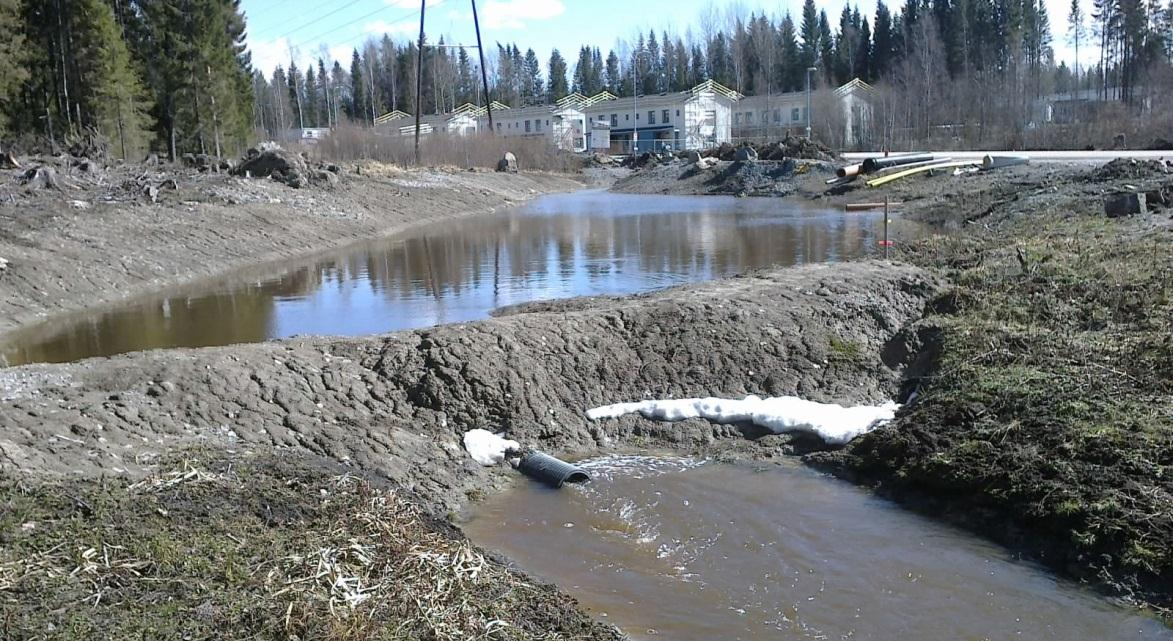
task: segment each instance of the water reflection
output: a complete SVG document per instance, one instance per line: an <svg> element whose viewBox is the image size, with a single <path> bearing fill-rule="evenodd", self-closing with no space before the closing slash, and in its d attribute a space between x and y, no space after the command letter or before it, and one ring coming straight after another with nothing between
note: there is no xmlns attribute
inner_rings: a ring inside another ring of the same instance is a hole
<svg viewBox="0 0 1173 641"><path fill-rule="evenodd" d="M796 210L774 200L707 197L631 196L598 191L544 197L518 209L420 228L408 234L350 248L313 259L276 265L267 271L130 304L109 311L65 319L11 335L3 352L10 364L45 361L56 362L161 347L224 345L304 334L361 335L484 318L494 308L530 301L586 295L625 294L736 274L753 268L839 260L874 251L880 215Z"/></svg>

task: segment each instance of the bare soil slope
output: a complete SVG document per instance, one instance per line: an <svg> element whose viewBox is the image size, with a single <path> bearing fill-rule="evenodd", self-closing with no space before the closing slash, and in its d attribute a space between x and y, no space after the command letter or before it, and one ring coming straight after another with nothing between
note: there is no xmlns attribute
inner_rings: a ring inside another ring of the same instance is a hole
<svg viewBox="0 0 1173 641"><path fill-rule="evenodd" d="M75 310L222 273L233 268L303 254L388 233L425 221L485 212L517 203L539 194L577 189L583 185L567 176L535 173L509 174L438 170L404 171L376 164L342 167L340 180L295 189L274 180L238 177L167 166L123 165L99 168L92 162L87 170L59 168L61 189L32 189L20 185L22 170L0 177L0 257L8 262L0 272L0 332L54 313ZM156 187L156 203L142 189Z"/></svg>

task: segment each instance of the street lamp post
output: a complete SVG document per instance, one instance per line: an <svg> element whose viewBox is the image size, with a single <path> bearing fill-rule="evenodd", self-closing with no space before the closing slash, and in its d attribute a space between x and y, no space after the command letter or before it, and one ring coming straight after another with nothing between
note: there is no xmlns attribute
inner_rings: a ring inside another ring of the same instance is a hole
<svg viewBox="0 0 1173 641"><path fill-rule="evenodd" d="M649 52L642 50L637 50L633 55L633 114L634 116L632 142L632 154L638 154L638 132L639 114L638 105L639 83L639 58L649 55Z"/></svg>
<svg viewBox="0 0 1173 641"><path fill-rule="evenodd" d="M811 66L806 69L806 136L809 141L812 136L811 98L812 84L811 74L815 71L817 71L817 67Z"/></svg>

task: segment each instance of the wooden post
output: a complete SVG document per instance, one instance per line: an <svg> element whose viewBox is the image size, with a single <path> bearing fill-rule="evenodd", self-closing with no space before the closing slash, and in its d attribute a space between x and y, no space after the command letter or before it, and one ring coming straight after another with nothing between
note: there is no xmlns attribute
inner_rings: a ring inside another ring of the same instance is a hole
<svg viewBox="0 0 1173 641"><path fill-rule="evenodd" d="M495 134L491 104L492 100L489 94L489 89L487 81L487 72L485 64L484 49L479 26L479 22L476 4L476 0L471 0L472 12L474 20L474 26L476 33L484 96L490 133Z"/></svg>
<svg viewBox="0 0 1173 641"><path fill-rule="evenodd" d="M422 106L421 101L422 71L422 63L425 34L424 30L426 6L427 0L421 0L421 11L419 37L417 51L415 105L415 122L414 155L415 164L417 167L421 165L420 144L420 134Z"/></svg>
<svg viewBox="0 0 1173 641"><path fill-rule="evenodd" d="M889 219L890 211L889 196L885 194L884 207L884 222L883 226L884 232L884 239L883 243L884 247L884 256L886 260L889 258L889 249L890 245L889 236Z"/></svg>

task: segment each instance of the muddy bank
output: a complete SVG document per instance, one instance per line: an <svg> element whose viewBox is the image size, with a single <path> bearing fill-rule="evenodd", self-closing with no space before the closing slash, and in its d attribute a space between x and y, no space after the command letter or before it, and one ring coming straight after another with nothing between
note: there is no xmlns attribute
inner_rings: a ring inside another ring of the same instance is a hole
<svg viewBox="0 0 1173 641"><path fill-rule="evenodd" d="M340 179L296 189L271 179L252 179L166 166L126 165L64 176L62 190L21 188L15 172L0 201L0 257L8 262L0 272L0 332L55 314L124 299L177 284L214 276L234 268L308 253L393 232L416 223L486 212L548 192L574 190L582 185L570 177L534 173L506 174L436 170L406 171L369 163L341 168ZM136 190L143 175L142 185L156 186L155 201Z"/></svg>
<svg viewBox="0 0 1173 641"><path fill-rule="evenodd" d="M935 284L918 269L874 261L780 270L624 299L591 299L543 304L486 321L352 340L310 338L224 348L148 352L62 365L0 369L0 421L9 428L0 436L0 460L5 470L71 476L142 474L162 453L194 443L211 443L242 450L274 448L320 454L411 487L436 506L457 506L463 492L489 483L491 472L475 466L458 444L462 432L478 426L502 430L523 443L566 454L593 452L607 443L641 438L689 447L707 445L717 435L737 430L699 422L656 426L632 417L607 426L588 423L581 413L591 406L648 396L794 394L820 401L875 402L894 396L916 338L901 332L919 315Z"/></svg>
<svg viewBox="0 0 1173 641"><path fill-rule="evenodd" d="M618 179L612 187L614 191L637 194L718 195L773 197L799 197L804 199L819 195L825 187L823 181L834 176L834 166L828 162L798 159L737 161L706 158L702 163L691 162L686 159L674 159L644 166Z"/></svg>

